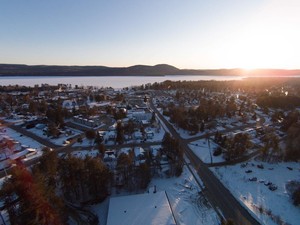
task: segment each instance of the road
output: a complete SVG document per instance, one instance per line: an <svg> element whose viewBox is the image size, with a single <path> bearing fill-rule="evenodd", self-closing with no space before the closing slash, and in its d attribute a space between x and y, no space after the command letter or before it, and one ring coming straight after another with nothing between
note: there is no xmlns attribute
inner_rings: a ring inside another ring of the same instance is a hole
<svg viewBox="0 0 300 225"><path fill-rule="evenodd" d="M213 173L206 164L201 161L193 152L188 145L188 140L183 140L174 128L161 114L154 105L151 97L150 102L150 107L156 114L169 130L172 136L179 141L180 145L181 146L192 165L203 182L205 187L204 192L208 199L213 205L216 208L220 209L226 219L233 219L235 222L235 224L244 225L258 225L260 224L235 198Z"/></svg>
<svg viewBox="0 0 300 225"><path fill-rule="evenodd" d="M260 224L252 216L234 197L224 186L219 180L210 170L207 165L200 160L193 152L188 145L189 142L200 138L202 137L197 137L189 139L184 139L180 137L180 136L174 128L160 113L153 104L152 99L150 99L150 106L152 109L169 130L172 136L178 140L181 146L192 165L196 170L198 174L203 182L205 187L204 192L208 199L213 205L216 208L220 209L226 219L232 218L237 224L244 225L253 225ZM58 153L69 153L76 150L81 150L81 147L72 147L72 144L64 147L59 147L46 140L35 135L17 126L11 125L9 126L22 134L30 137L44 145L49 147L53 147ZM116 146L110 146L115 149L118 148L139 146L143 147L147 147L153 145L160 144L160 142L155 142L153 143L135 143L127 144ZM27 161L24 163L26 166L30 166L38 162L40 158L34 158L34 159ZM3 177L5 176L5 172L0 170L0 176ZM10 174L10 169L7 169L6 173ZM86 149L91 149L91 147Z"/></svg>
<svg viewBox="0 0 300 225"><path fill-rule="evenodd" d="M58 153L66 153L66 154L70 153L74 151L85 150L90 150L96 147L92 146L86 147L79 147L81 146L73 147L72 145L77 142L76 141L78 137L82 137L82 138L86 135L82 134L78 135L74 137L70 144L66 146L59 146L54 144L48 140L38 136L35 134L30 132L25 129L13 124L14 123L9 123L2 121L1 122L4 126L8 127L25 136L29 137L45 146L52 148L54 150ZM108 150L113 150L111 149L117 150L123 148L128 148L139 147L146 148L155 145L159 145L162 143L160 142L148 142L146 143L130 143L119 145L106 146L107 151ZM24 162L25 166L29 167L39 162L39 157L36 157ZM5 174L10 174L12 168L7 168L5 172L5 170L0 171L0 178L1 178L7 175Z"/></svg>

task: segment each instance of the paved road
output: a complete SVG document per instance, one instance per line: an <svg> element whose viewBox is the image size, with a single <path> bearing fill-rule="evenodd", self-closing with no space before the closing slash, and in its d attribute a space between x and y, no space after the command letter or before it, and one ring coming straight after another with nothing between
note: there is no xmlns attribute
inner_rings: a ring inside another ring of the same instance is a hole
<svg viewBox="0 0 300 225"><path fill-rule="evenodd" d="M8 123L2 122L2 124L13 129L21 134L25 136L27 136L44 145L54 149L57 153L67 153L65 154L71 153L74 151L95 149L95 146L87 146L83 147L79 146L75 147L71 146L76 142L78 136L84 137L84 134L80 135L77 135L69 145L65 146L60 146L56 145L51 142L36 135L30 132L25 129L18 126L11 124L13 123ZM110 150L115 149L113 150L118 150L122 148L128 148L139 147L146 148L155 145L159 145L162 143L160 142L148 142L146 143L129 143L120 145L106 146L106 149ZM24 162L25 166L29 167L39 162L39 157L35 157L37 158L34 158ZM0 178L4 177L7 174L5 173L10 174L12 168L8 168L8 169L0 171Z"/></svg>
<svg viewBox="0 0 300 225"><path fill-rule="evenodd" d="M153 104L152 99L150 99L150 106L152 109L160 119L167 127L171 133L172 136L178 140L186 155L197 172L204 184L205 188L204 194L206 195L209 200L215 207L220 209L226 219L230 218L234 220L236 224L245 225L256 225L260 224L234 197L228 190L210 170L207 165L200 160L192 151L189 147L186 140L183 140L173 127L160 113Z"/></svg>
<svg viewBox="0 0 300 225"><path fill-rule="evenodd" d="M245 208L240 205L240 204L224 186L209 169L207 165L200 160L191 150L188 146L189 141L195 139L187 139L185 140L181 138L173 127L158 111L150 100L150 105L151 107L167 127L173 136L175 138L179 140L181 146L184 150L191 163L196 170L198 174L202 180L205 186L205 193L208 198L213 205L221 210L226 219L231 218L238 224L245 225L255 224L253 225L259 224L249 213ZM71 145L62 147L59 147L46 140L35 135L17 126L11 125L11 127L22 134L30 137L37 141L46 146L53 147L58 152L62 152L69 153L73 151L83 149L80 147L72 147ZM160 144L160 142L155 142L153 143L134 143L116 146L110 146L115 149L117 148L139 146L144 147L152 145ZM25 162L25 166L30 166L38 162L40 158L36 158ZM4 171L1 171L0 174L1 177L5 176ZM9 168L6 172L9 174L10 172ZM201 137L196 137L195 141Z"/></svg>

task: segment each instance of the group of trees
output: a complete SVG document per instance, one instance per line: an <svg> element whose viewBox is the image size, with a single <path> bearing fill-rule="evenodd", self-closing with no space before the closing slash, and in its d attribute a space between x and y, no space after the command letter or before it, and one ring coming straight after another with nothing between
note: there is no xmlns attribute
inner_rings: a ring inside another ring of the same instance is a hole
<svg viewBox="0 0 300 225"><path fill-rule="evenodd" d="M83 159L68 156L63 159L58 158L55 152L45 149L43 155L40 159L40 163L36 164L30 171L22 165L18 165L12 169L12 175L4 183L0 191L0 196L9 215L11 224L50 225L57 225L66 224L67 219L67 208L68 202L82 202L92 200L103 200L109 193L108 189L111 181L111 174L105 165L98 159L89 158Z"/></svg>
<svg viewBox="0 0 300 225"><path fill-rule="evenodd" d="M191 108L187 109L182 106L175 106L174 104L170 104L164 112L164 114L170 117L170 122L177 124L181 128L189 131L195 133L199 131L199 130L203 132L205 127L205 123L212 121L217 118L222 118L226 116L231 117L235 115L237 111L237 106L233 97L229 99L223 99L224 101L220 99L216 98L207 99L203 97L204 98L200 98L200 105L195 108Z"/></svg>
<svg viewBox="0 0 300 225"><path fill-rule="evenodd" d="M19 164L12 169L11 177L5 181L0 191L0 196L8 212L11 224L37 225L52 224L56 225L65 224L67 219L66 216L66 210L63 198L57 195L57 171L58 161L56 156L47 149L45 155L41 158L41 162L33 167L31 172L25 167Z"/></svg>
<svg viewBox="0 0 300 225"><path fill-rule="evenodd" d="M292 110L287 113L284 113L284 112L280 110L276 110L272 115L272 121L275 122L281 121L281 125L280 128L285 134L286 132L286 138L284 140L286 145L285 150L285 152L282 152L282 156L286 160L291 160L296 161L300 159L300 153L299 149L300 141L300 123L299 125L300 114L298 110ZM265 150L269 149L278 151L279 147L278 148L279 142L278 137L273 133L275 132L268 132L263 140L266 144L267 142L264 140L272 139L268 141L270 143L264 146Z"/></svg>
<svg viewBox="0 0 300 225"><path fill-rule="evenodd" d="M285 159L288 160L296 161L300 159L300 148L299 150L300 142L300 125L298 121L290 126L287 132L286 144Z"/></svg>
<svg viewBox="0 0 300 225"><path fill-rule="evenodd" d="M183 158L184 152L180 145L178 140L171 137L169 133L166 132L162 142L162 151L168 158L170 165L170 175L173 176L180 176L183 170L183 166L184 160Z"/></svg>
<svg viewBox="0 0 300 225"><path fill-rule="evenodd" d="M246 133L237 133L239 134L235 134L232 138L227 138L227 142L225 146L226 150L226 156L229 160L242 156L246 151L252 144L250 141L249 135Z"/></svg>
<svg viewBox="0 0 300 225"><path fill-rule="evenodd" d="M63 128L65 125L64 121L65 117L69 114L67 110L63 108L59 105L55 105L53 106L49 106L48 110L46 111L46 115L49 122L49 125L52 125L59 128Z"/></svg>
<svg viewBox="0 0 300 225"><path fill-rule="evenodd" d="M151 89L162 90L204 90L207 92L217 92L226 93L232 91L241 91L256 94L265 92L266 89L273 91L272 87L274 87L281 91L283 87L288 87L290 91L291 89L295 94L299 94L300 86L299 79L295 78L296 79L285 77L272 77L272 80L268 77L263 78L262 76L257 78L253 77L245 79L241 80L221 81L212 80L206 81L201 80L199 81L173 81L167 80L161 83L156 82L150 85L147 85L147 88Z"/></svg>
<svg viewBox="0 0 300 225"><path fill-rule="evenodd" d="M109 187L111 180L111 174L105 164L97 158L93 158L87 157L85 159L69 156L65 158L60 160L58 166L58 175L62 191L63 191L65 198L72 202L83 202L97 199L102 200L108 195L109 191Z"/></svg>
<svg viewBox="0 0 300 225"><path fill-rule="evenodd" d="M299 204L300 206L300 186L293 192L292 197L292 198L294 205L298 206Z"/></svg>
<svg viewBox="0 0 300 225"><path fill-rule="evenodd" d="M129 151L129 154L121 153L118 158L117 161L117 168L118 176L117 185L121 184L126 189L131 191L135 189L137 190L139 189L143 189L147 188L148 185L151 180L151 169L150 171L151 164L148 157L147 156L143 156L145 157L144 161L140 163L137 165L135 165L135 158L133 149Z"/></svg>
<svg viewBox="0 0 300 225"><path fill-rule="evenodd" d="M261 148L262 155L262 159L266 161L277 160L281 159L282 157L279 146L279 139L277 135L275 133L273 129L269 128L262 138L261 139L263 144Z"/></svg>
<svg viewBox="0 0 300 225"><path fill-rule="evenodd" d="M283 109L293 109L300 106L300 97L296 96L292 96L288 95L287 96L283 95L270 95L266 94L262 96L259 96L257 99L257 104L262 107L278 108Z"/></svg>
<svg viewBox="0 0 300 225"><path fill-rule="evenodd" d="M238 133L232 136L226 136L217 131L214 138L215 142L219 144L222 147L215 150L217 156L217 152L221 153L224 148L226 160L230 160L241 156L246 152L246 150L252 146L249 136L247 133Z"/></svg>

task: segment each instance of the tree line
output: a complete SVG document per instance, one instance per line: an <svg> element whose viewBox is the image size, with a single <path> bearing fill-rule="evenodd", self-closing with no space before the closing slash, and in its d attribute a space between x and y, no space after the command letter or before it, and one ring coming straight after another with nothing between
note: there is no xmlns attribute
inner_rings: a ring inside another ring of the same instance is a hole
<svg viewBox="0 0 300 225"><path fill-rule="evenodd" d="M4 203L4 207L8 212L11 224L50 225L54 225L67 224L68 203L76 203L94 200L100 200L106 197L109 193L109 187L111 179L111 174L105 165L98 159L89 158L81 159L70 156L62 159L57 157L56 153L46 149L45 152L41 158L39 163L29 170L20 164L13 168L11 175L4 183L0 191L0 198Z"/></svg>

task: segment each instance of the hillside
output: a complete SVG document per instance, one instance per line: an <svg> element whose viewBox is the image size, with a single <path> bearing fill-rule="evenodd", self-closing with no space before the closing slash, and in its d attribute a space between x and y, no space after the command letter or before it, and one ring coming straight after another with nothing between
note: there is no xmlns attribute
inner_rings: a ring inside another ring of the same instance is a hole
<svg viewBox="0 0 300 225"><path fill-rule="evenodd" d="M177 75L227 75L268 76L289 76L300 75L300 70L293 70L271 69L263 69L253 70L250 72L246 72L241 69L209 69L205 70L185 69L179 69L173 66L165 64L159 64L154 66L142 65L137 65L129 67L116 67L94 66L63 66L41 65L35 65L31 66L22 64L0 64L0 76L154 76Z"/></svg>

